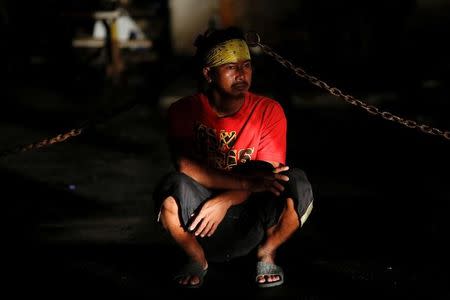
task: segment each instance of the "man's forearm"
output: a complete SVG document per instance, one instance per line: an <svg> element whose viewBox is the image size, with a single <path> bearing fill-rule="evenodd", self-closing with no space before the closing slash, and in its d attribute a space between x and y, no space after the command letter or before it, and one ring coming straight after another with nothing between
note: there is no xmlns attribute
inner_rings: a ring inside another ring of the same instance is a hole
<svg viewBox="0 0 450 300"><path fill-rule="evenodd" d="M236 205L240 204L247 200L247 199L251 194L251 192L246 190L227 190L219 195L219 197L223 199L229 203L230 207Z"/></svg>
<svg viewBox="0 0 450 300"><path fill-rule="evenodd" d="M204 165L189 158L182 157L177 160L179 171L184 173L192 178L199 183L208 188L216 189L233 190L246 190L248 186L248 182L244 177L237 174L225 171L217 170Z"/></svg>

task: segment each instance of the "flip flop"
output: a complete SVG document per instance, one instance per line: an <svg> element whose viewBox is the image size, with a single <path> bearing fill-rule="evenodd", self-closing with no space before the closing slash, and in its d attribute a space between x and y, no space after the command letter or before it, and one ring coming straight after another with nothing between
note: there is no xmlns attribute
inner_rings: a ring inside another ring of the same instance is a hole
<svg viewBox="0 0 450 300"><path fill-rule="evenodd" d="M207 273L208 269L204 270L202 266L199 263L192 261L183 266L176 274L173 278L174 281L177 286L183 288L197 288L201 287L204 281L204 278ZM194 285L189 284L189 283L185 285L178 283L179 279L183 278L189 276L197 276L199 279L199 283Z"/></svg>
<svg viewBox="0 0 450 300"><path fill-rule="evenodd" d="M282 268L278 265L260 261L257 263L256 270L256 274L255 281L258 287L262 288L266 288L271 287L282 285L284 282L284 274ZM271 282L264 282L262 283L258 282L258 277L262 276L266 276L264 275L277 275L281 278L279 280Z"/></svg>

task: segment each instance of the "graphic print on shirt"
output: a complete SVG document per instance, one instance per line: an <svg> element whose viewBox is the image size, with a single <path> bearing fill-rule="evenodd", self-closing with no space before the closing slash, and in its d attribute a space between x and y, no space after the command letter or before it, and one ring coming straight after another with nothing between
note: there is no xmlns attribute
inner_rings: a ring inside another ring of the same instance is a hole
<svg viewBox="0 0 450 300"><path fill-rule="evenodd" d="M239 163L245 163L248 159L250 161L255 148L236 149L232 149L237 139L236 131L232 131L228 132L224 130L220 130L218 134L216 129L210 128L200 123L195 126L196 148L201 157L207 161L210 166L220 169L229 170L231 169Z"/></svg>

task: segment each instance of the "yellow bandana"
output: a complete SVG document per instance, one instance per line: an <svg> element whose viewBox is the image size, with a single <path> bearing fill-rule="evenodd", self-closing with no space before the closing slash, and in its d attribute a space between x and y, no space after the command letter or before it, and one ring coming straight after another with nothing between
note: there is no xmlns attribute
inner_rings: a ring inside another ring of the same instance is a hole
<svg viewBox="0 0 450 300"><path fill-rule="evenodd" d="M247 45L245 41L240 39L232 39L217 45L206 54L205 61L205 67L214 67L225 64L230 63L235 63L241 61L250 60L250 53Z"/></svg>

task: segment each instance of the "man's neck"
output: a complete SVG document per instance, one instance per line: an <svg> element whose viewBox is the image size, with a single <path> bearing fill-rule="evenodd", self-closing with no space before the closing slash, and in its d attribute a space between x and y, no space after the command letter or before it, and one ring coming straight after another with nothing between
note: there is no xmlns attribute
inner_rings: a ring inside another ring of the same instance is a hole
<svg viewBox="0 0 450 300"><path fill-rule="evenodd" d="M216 113L220 117L224 117L235 114L241 108L245 101L245 93L241 96L236 97L223 95L216 91L213 91L208 94L208 100L212 108Z"/></svg>

